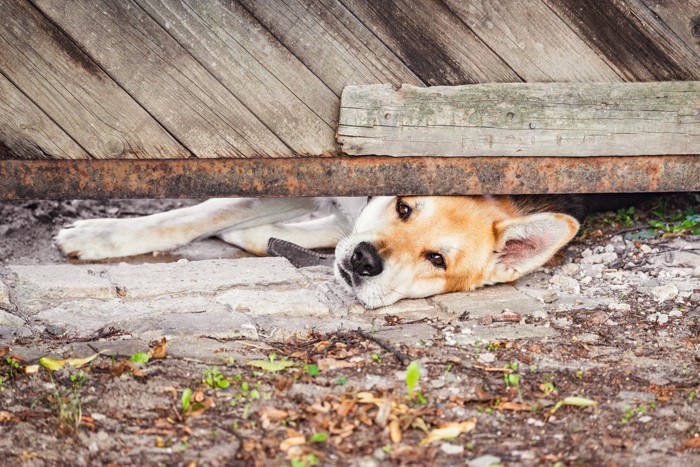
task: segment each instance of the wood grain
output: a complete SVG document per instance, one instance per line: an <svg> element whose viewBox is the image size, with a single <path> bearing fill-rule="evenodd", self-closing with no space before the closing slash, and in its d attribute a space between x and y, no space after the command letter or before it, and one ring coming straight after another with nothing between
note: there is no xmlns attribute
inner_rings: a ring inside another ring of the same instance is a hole
<svg viewBox="0 0 700 467"><path fill-rule="evenodd" d="M61 159L89 159L89 154L84 150L40 109L16 87L0 73L0 159L48 159L52 158Z"/></svg>
<svg viewBox="0 0 700 467"><path fill-rule="evenodd" d="M373 32L424 82L431 85L454 85L483 82L512 82L523 80L502 59L491 50L441 2L434 1L418 2L410 0L389 0L378 2L359 0L340 0L363 23L372 25Z"/></svg>
<svg viewBox="0 0 700 467"><path fill-rule="evenodd" d="M661 83L571 84L522 83L420 88L407 85L398 90L386 85L350 86L343 92L338 138L345 152L354 155L429 156L600 156L700 154L700 82L669 82Z"/></svg>
<svg viewBox="0 0 700 467"><path fill-rule="evenodd" d="M505 61L526 82L613 82L622 80L617 73L586 44L565 22L543 3L538 1L506 0L493 1L489 0L444 0L445 4L487 45Z"/></svg>
<svg viewBox="0 0 700 467"><path fill-rule="evenodd" d="M666 0L662 1L654 0L643 0L643 2L636 1L634 5L640 8L642 3L655 15L668 26L671 31L691 50L698 56L697 60L700 61L700 0Z"/></svg>
<svg viewBox="0 0 700 467"><path fill-rule="evenodd" d="M290 51L297 57L337 95L337 106L343 89L348 84L370 84L389 83L397 85L404 83L419 85L424 84L391 50L337 0L313 0L301 1L297 0L275 1L240 0L247 10Z"/></svg>
<svg viewBox="0 0 700 467"><path fill-rule="evenodd" d="M60 25L72 39L172 134L198 157L273 157L294 155L293 151L286 145L199 63L140 7L131 1L94 0L77 2L66 2L62 0L36 0L36 4L45 15Z"/></svg>
<svg viewBox="0 0 700 467"><path fill-rule="evenodd" d="M641 3L622 0L601 1L597 0L550 0L546 4L555 11L595 50L603 56L625 81L646 81L695 80L700 79L700 62L697 58L660 19L645 8L640 8Z"/></svg>
<svg viewBox="0 0 700 467"><path fill-rule="evenodd" d="M65 132L92 156L98 158L173 157L187 157L190 153L176 141L87 55L30 4L13 0L0 0L0 71L40 109L62 128ZM41 136L34 146L51 150ZM10 97L0 94L5 106L11 106ZM84 157L80 149L69 157ZM51 157L65 157L65 154L50 152ZM33 109L14 111L35 114Z"/></svg>
<svg viewBox="0 0 700 467"><path fill-rule="evenodd" d="M243 7L233 2L164 0L136 0L143 9L173 36L184 48L262 122L295 152L306 155L316 155L335 152L335 132L339 99L330 89L256 21Z"/></svg>

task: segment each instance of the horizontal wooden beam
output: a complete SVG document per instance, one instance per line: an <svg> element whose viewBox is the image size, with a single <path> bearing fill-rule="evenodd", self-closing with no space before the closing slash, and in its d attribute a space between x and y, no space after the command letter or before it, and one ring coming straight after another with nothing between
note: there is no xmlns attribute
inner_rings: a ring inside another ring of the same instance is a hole
<svg viewBox="0 0 700 467"><path fill-rule="evenodd" d="M389 85L347 86L342 94L338 135L344 153L356 155L423 156L461 156L470 157L493 156L545 156L560 157L575 156L700 154L700 81L684 82L609 83L494 83L460 86L440 86L425 88L406 85L397 90Z"/></svg>
<svg viewBox="0 0 700 467"><path fill-rule="evenodd" d="M541 157L423 158L365 157L265 159L107 160L0 160L0 199L49 199L166 198L326 196L353 196L403 194L437 195L556 193L700 191L700 157L693 155L676 156L604 157L577 158L567 157L553 158Z"/></svg>

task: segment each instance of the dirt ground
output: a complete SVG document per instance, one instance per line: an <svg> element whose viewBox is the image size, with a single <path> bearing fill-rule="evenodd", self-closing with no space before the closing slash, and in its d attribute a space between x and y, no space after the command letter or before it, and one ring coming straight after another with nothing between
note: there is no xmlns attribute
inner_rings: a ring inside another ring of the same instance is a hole
<svg viewBox="0 0 700 467"><path fill-rule="evenodd" d="M40 338L18 335L0 353L0 448L5 465L383 465L657 465L700 466L700 288L676 293L669 301L660 296L666 289L657 287L654 297L644 293L641 282L613 284L625 305L591 309L576 306L543 318L558 332L557 336L464 344L451 338L461 333L460 321L440 322L426 315L422 320L443 331L442 337L409 345L396 345L353 330L281 342L221 341L221 349L235 349L236 356L220 364L167 356L167 342L153 342L150 348L135 349L133 356L101 354L81 367L51 371L30 351L34 345L64 346L68 338L45 333ZM668 274L651 258L673 251L682 240L688 260L670 269L679 277L694 277L700 270L700 201L696 195L677 195L636 208L592 217L564 256L576 268L591 254L605 254L613 239L623 247L605 271L645 274L645 282ZM0 265L64 262L50 242L59 227L75 219L136 215L193 203L189 201L41 201L0 203ZM558 273L546 270L541 274L557 286ZM387 325L400 324L402 317L386 315ZM125 338L117 333L94 337L100 340ZM598 280L582 275L574 277L582 284ZM225 258L233 252L217 244ZM89 355L90 343L83 341L84 355Z"/></svg>

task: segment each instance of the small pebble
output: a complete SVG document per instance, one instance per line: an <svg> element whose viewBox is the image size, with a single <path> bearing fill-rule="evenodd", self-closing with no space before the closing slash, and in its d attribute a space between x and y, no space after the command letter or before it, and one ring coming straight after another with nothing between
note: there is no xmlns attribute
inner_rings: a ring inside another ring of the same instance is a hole
<svg viewBox="0 0 700 467"><path fill-rule="evenodd" d="M610 304L609 304L608 308L613 311L629 311L631 310L631 306L629 304L625 303L612 303Z"/></svg>
<svg viewBox="0 0 700 467"><path fill-rule="evenodd" d="M657 302L661 302L675 298L678 294L679 291L676 285L672 283L652 288L651 290L651 294Z"/></svg>
<svg viewBox="0 0 700 467"><path fill-rule="evenodd" d="M441 451L446 454L449 455L459 455L463 454L464 450L464 446L450 443L442 443L440 447Z"/></svg>
<svg viewBox="0 0 700 467"><path fill-rule="evenodd" d="M491 455L484 455L473 459L468 462L468 467L489 467L495 464L499 466L502 460L498 457Z"/></svg>

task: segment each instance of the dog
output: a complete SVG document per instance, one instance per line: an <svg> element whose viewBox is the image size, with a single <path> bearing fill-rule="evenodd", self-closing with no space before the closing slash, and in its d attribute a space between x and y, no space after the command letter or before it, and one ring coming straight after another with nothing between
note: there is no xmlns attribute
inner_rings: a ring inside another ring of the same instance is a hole
<svg viewBox="0 0 700 467"><path fill-rule="evenodd" d="M68 257L89 260L126 256L169 250L201 238L216 237L257 255L266 255L269 238L280 238L309 249L335 248L334 274L338 281L350 290L367 309L389 305L403 298L420 298L448 292L467 291L490 284L512 282L545 264L576 235L585 214L585 206L574 197L450 196L382 196L364 198L215 199L193 206L136 218L80 220L59 232L54 241L61 252Z"/></svg>

